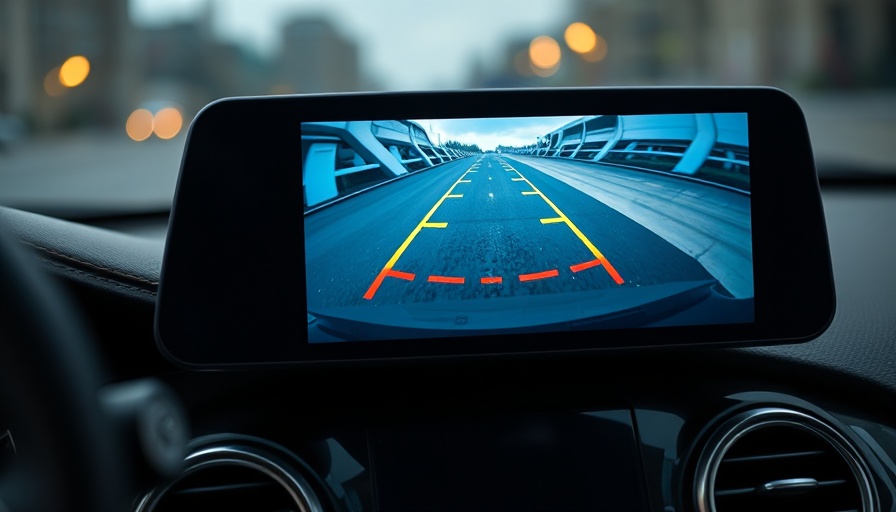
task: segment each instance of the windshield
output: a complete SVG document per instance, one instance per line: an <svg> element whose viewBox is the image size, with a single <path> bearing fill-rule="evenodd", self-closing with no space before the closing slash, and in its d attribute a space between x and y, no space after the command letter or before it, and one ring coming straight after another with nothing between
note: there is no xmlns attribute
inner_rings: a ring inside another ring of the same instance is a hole
<svg viewBox="0 0 896 512"><path fill-rule="evenodd" d="M61 2L57 0L0 0L0 205L73 216L166 211L171 205L188 123L205 104L219 97L342 91L625 85L773 85L791 92L804 106L820 170L893 172L896 151L896 5L888 0L806 2L794 0L737 1L559 0L554 2L509 0L436 2L336 0L141 0Z"/></svg>

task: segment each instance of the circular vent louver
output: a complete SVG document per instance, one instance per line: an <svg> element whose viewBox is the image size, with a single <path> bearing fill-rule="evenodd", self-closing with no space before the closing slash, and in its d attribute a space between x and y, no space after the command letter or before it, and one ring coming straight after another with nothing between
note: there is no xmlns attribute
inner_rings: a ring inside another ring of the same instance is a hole
<svg viewBox="0 0 896 512"><path fill-rule="evenodd" d="M853 445L832 426L802 412L778 408L765 408L741 413L728 421L710 438L698 462L695 489L697 508L702 512L765 511L769 512L802 510L842 512L872 512L876 510L874 492L865 463Z"/></svg>
<svg viewBox="0 0 896 512"><path fill-rule="evenodd" d="M322 507L307 481L287 464L282 463L276 455L263 452L254 448L238 446L217 446L196 451L187 457L182 475L174 482L166 487L154 490L137 505L136 512L172 512L206 510L244 510L280 512L321 512Z"/></svg>

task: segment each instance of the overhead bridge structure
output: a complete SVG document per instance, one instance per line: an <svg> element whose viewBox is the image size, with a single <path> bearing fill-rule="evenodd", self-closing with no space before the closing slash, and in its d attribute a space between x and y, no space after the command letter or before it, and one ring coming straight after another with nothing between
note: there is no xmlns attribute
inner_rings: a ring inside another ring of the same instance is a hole
<svg viewBox="0 0 896 512"><path fill-rule="evenodd" d="M378 121L313 122L302 123L303 166L305 206L310 208L390 179L443 164L468 155L470 153L434 144L420 124L410 120L382 120Z"/></svg>
<svg viewBox="0 0 896 512"><path fill-rule="evenodd" d="M695 114L620 115L585 116L541 136L537 144L504 150L510 153L569 159L628 167L636 169L670 173L674 175L693 177L744 191L749 191L749 155L746 113L699 113Z"/></svg>

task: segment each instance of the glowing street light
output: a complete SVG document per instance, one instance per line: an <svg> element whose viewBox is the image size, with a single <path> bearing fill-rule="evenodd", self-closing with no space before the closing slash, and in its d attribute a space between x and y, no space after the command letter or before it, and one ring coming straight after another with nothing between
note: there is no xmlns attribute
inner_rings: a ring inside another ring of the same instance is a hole
<svg viewBox="0 0 896 512"><path fill-rule="evenodd" d="M590 62L598 62L602 60L606 57L608 49L606 40L601 35L596 35L595 45L589 52L582 54L582 58Z"/></svg>
<svg viewBox="0 0 896 512"><path fill-rule="evenodd" d="M561 50L559 45L556 40L549 36L538 36L532 40L529 46L529 55L532 65L536 68L543 70L550 70L554 69L559 65L561 58Z"/></svg>
<svg viewBox="0 0 896 512"><path fill-rule="evenodd" d="M66 88L61 84L59 79L60 67L57 66L49 71L46 75L43 82L45 92L50 96L55 97L65 94Z"/></svg>
<svg viewBox="0 0 896 512"><path fill-rule="evenodd" d="M569 25L564 32L564 39L570 49L579 54L587 54L593 50L597 43L597 36L590 26L581 22L576 22Z"/></svg>
<svg viewBox="0 0 896 512"><path fill-rule="evenodd" d="M131 139L138 142L145 140L151 136L153 132L153 113L146 109L141 108L133 111L129 116L126 122L126 132Z"/></svg>
<svg viewBox="0 0 896 512"><path fill-rule="evenodd" d="M183 125L183 116L177 108L171 107L167 107L158 111L153 118L153 126L152 131L160 138L166 140L175 137L180 131Z"/></svg>
<svg viewBox="0 0 896 512"><path fill-rule="evenodd" d="M68 58L59 69L58 78L59 82L66 87L72 88L77 86L85 81L90 72L90 64L86 57L79 55Z"/></svg>

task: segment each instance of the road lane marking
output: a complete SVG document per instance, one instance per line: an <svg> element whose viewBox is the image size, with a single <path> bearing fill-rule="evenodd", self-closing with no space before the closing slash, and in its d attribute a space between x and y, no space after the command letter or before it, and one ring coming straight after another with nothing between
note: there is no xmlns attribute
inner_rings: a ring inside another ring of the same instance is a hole
<svg viewBox="0 0 896 512"><path fill-rule="evenodd" d="M471 183L471 180L460 180L456 183Z"/></svg>
<svg viewBox="0 0 896 512"><path fill-rule="evenodd" d="M462 277L443 276L435 275L430 275L428 278L428 282L442 283L455 284L464 284L466 278Z"/></svg>
<svg viewBox="0 0 896 512"><path fill-rule="evenodd" d="M524 181L524 178L517 177L519 178L511 178L511 180L515 182Z"/></svg>
<svg viewBox="0 0 896 512"><path fill-rule="evenodd" d="M547 203L570 229L600 262L613 280L619 285L625 282L621 276L607 259L568 217L530 181L517 170L516 171L532 189L531 191L523 191L522 195L538 195Z"/></svg>
<svg viewBox="0 0 896 512"><path fill-rule="evenodd" d="M565 222L563 218L558 217L556 218L543 218L539 221L543 224L561 223Z"/></svg>
<svg viewBox="0 0 896 512"><path fill-rule="evenodd" d="M451 194L446 197L448 198L462 198L463 196L463 194Z"/></svg>
<svg viewBox="0 0 896 512"><path fill-rule="evenodd" d="M575 273L600 265L601 263L599 259L595 259L593 260L570 266L570 270Z"/></svg>
<svg viewBox="0 0 896 512"><path fill-rule="evenodd" d="M387 274L389 277L393 277L405 280L412 281L415 279L415 274L413 273L398 271L394 270L390 270Z"/></svg>
<svg viewBox="0 0 896 512"><path fill-rule="evenodd" d="M541 272L525 274L520 274L518 279L522 282L544 279L553 277L557 277L559 273L557 269L550 270Z"/></svg>
<svg viewBox="0 0 896 512"><path fill-rule="evenodd" d="M363 297L368 300L372 300L386 276L397 277L391 274L392 269L404 252L421 230L426 227L443 228L447 227L447 223L429 223L430 218L434 214L447 198L451 196L455 188L459 183L469 183L469 180L465 181L462 179L470 169L468 169L448 190L433 206L394 253L384 266L366 292Z"/></svg>
<svg viewBox="0 0 896 512"><path fill-rule="evenodd" d="M481 284L498 284L502 283L503 279L502 277L482 277L480 280Z"/></svg>

